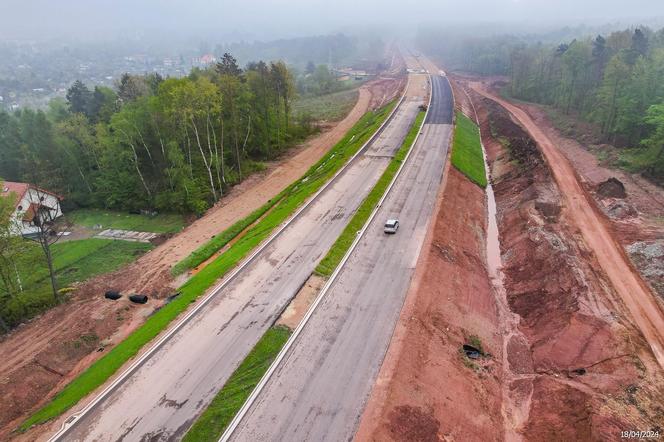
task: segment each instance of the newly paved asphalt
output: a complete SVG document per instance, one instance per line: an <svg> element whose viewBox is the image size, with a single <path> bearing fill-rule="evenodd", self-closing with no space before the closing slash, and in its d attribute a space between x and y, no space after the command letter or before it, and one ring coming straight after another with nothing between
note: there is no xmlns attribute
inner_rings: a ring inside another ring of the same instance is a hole
<svg viewBox="0 0 664 442"><path fill-rule="evenodd" d="M421 135L402 173L366 233L289 351L232 435L233 441L346 441L352 439L386 352L408 289L431 216L441 181L452 130L453 106L449 84L446 77L432 76L433 95L429 113ZM400 229L394 236L383 234L383 223L390 218L400 219Z"/></svg>
<svg viewBox="0 0 664 442"><path fill-rule="evenodd" d="M72 426L61 439L66 440L116 440L137 441L178 440L209 403L231 374L300 288L339 235L356 209L375 183L404 138L426 96L421 74L420 81L412 81L405 100L379 137L325 192L224 288L220 290L209 303L115 390Z"/></svg>

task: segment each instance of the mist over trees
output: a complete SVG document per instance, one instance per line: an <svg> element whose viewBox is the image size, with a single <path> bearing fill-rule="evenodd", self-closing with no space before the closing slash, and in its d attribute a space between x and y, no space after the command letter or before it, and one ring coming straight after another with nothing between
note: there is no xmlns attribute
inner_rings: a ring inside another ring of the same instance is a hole
<svg viewBox="0 0 664 442"><path fill-rule="evenodd" d="M509 36L468 40L457 45L437 51L438 55L461 70L482 74L508 76L511 82L504 92L515 98L553 106L565 114L578 116L597 125L604 141L620 147L638 148L634 154L630 165L654 181L664 184L664 29L655 31L642 27L612 32L592 38L579 38L557 44L545 43ZM426 47L433 44L432 35L421 35L420 40Z"/></svg>
<svg viewBox="0 0 664 442"><path fill-rule="evenodd" d="M67 91L67 100L52 100L48 111L26 109L14 113L0 112L0 176L6 180L30 182L65 195L67 204L88 207L92 206L126 210L152 209L200 214L247 174L261 165L259 161L272 158L287 147L311 133L312 128L291 118L291 103L296 93L294 76L283 62L255 62L242 69L230 54L225 54L217 64L207 69L195 69L185 78L162 78L158 75L123 75L115 89L97 86L92 90L78 80Z"/></svg>

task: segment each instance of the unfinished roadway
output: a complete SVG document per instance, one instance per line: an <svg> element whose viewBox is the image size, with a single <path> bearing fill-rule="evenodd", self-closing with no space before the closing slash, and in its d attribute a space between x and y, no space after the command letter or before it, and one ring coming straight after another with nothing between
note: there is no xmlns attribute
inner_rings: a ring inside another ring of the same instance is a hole
<svg viewBox="0 0 664 442"><path fill-rule="evenodd" d="M339 441L352 439L386 352L408 289L433 210L441 181L452 132L453 101L448 80L432 71L433 94L431 105L421 133L402 172L362 238L322 300L273 373L233 431L229 429L225 438L235 441ZM382 225L387 218L397 218L400 222L399 232L392 236L384 235Z"/></svg>
<svg viewBox="0 0 664 442"><path fill-rule="evenodd" d="M96 403L55 437L59 440L178 440L183 436L244 358L292 299L340 234L357 208L372 188L403 141L418 112L418 108L428 97L428 82L426 74L410 75L404 99L382 131L324 191L239 272L228 279L202 308L134 370L121 376L122 381L107 394L96 399Z"/></svg>

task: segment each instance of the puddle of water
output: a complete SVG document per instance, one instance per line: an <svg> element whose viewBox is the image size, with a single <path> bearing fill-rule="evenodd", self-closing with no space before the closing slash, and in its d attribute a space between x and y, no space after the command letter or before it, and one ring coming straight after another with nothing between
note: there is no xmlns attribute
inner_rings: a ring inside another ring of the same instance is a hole
<svg viewBox="0 0 664 442"><path fill-rule="evenodd" d="M488 183L486 189L488 218L487 231L487 238L486 251L488 272L494 286L500 286L500 290L504 290L503 283L502 262L501 257L499 235L496 216L497 212L495 199L490 177L487 176ZM484 152L485 160L485 165L488 169L486 158L486 152Z"/></svg>
<svg viewBox="0 0 664 442"><path fill-rule="evenodd" d="M487 207L486 257L488 274L494 291L499 317L501 334L503 339L502 346L503 383L502 388L502 411L504 422L504 439L509 442L519 442L523 439L518 430L527 422L530 408L530 396L525 399L517 397L511 388L513 382L520 378L511 369L508 358L508 344L512 338L524 338L518 327L520 317L511 311L508 304L502 269L502 263L499 233L497 221L497 209L485 145L481 143L483 153L487 183L486 189ZM475 119L479 126L479 120L473 104Z"/></svg>

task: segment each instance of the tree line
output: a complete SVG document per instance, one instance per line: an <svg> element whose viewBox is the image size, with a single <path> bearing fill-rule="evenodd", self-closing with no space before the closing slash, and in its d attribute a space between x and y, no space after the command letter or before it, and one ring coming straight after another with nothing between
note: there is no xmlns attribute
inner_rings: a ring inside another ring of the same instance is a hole
<svg viewBox="0 0 664 442"><path fill-rule="evenodd" d="M655 33L647 28L612 32L606 37L599 35L592 39L575 40L551 48L538 45L514 48L510 57L510 93L518 98L554 106L567 114L575 114L598 125L605 140L617 146L639 146L643 148L644 172L656 181L664 181L664 30Z"/></svg>
<svg viewBox="0 0 664 442"><path fill-rule="evenodd" d="M591 38L579 38L557 44L528 41L508 36L469 40L457 46L457 52L448 51L441 55L443 59L451 59L460 69L483 74L509 75L510 81L507 91L511 97L552 106L565 113L596 124L604 141L619 147L638 148L636 166L643 174L664 185L664 29L656 31L643 27L613 32ZM461 59L464 46L468 49Z"/></svg>
<svg viewBox="0 0 664 442"><path fill-rule="evenodd" d="M166 79L154 74L139 76L124 74L114 89L98 86L92 90L78 80L67 91L66 100L52 100L47 111L25 109L12 113L0 112L0 176L6 180L29 182L62 194L69 205L127 210L152 209L200 214L213 204L234 184L261 165L260 161L272 158L287 147L309 135L313 129L307 122L292 121L291 104L296 94L294 75L283 62L252 62L242 69L231 55L226 52L219 62L207 69L194 69L187 77Z"/></svg>

